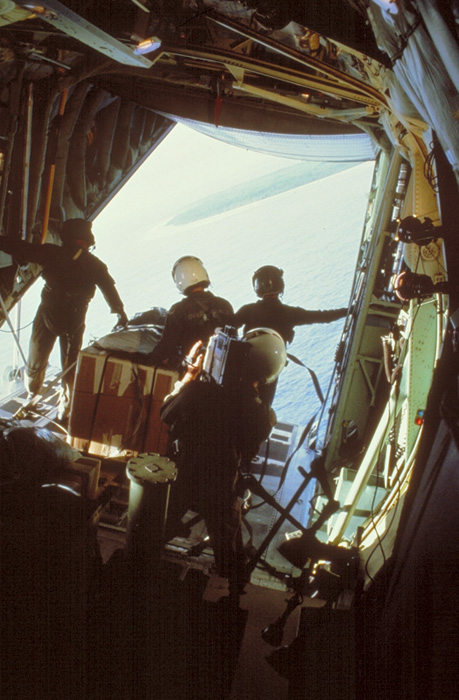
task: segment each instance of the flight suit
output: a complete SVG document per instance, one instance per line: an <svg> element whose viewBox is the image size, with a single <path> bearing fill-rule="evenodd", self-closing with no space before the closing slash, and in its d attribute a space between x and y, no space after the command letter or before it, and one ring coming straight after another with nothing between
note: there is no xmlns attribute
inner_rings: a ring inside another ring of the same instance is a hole
<svg viewBox="0 0 459 700"><path fill-rule="evenodd" d="M283 304L278 297L266 297L253 303L242 306L236 313L234 319L234 325L238 328L244 325L243 332L260 327L266 327L277 331L283 338L286 343L292 343L294 336L294 327L300 325L306 325L318 323L328 323L344 317L347 313L347 308L342 308L330 310L308 310Z"/></svg>
<svg viewBox="0 0 459 700"><path fill-rule="evenodd" d="M237 591L243 574L243 565L241 523L241 510L236 487L239 467L246 469L275 424L275 415L271 408L261 401L255 388L249 385L236 394L212 381L202 381L198 379L182 385L179 391L166 397L160 412L162 420L171 426L171 444L175 444L177 452L172 457L178 466L178 477L172 487L168 512L168 530L169 536L189 508L200 514L204 518L214 553L217 575L230 579L230 591Z"/></svg>
<svg viewBox="0 0 459 700"><path fill-rule="evenodd" d="M82 342L85 326L85 320L88 304L95 294L96 286L100 289L112 312L124 316L124 307L111 276L106 265L95 256L75 243L67 243L62 246L50 244L32 244L22 241L14 241L0 237L0 249L12 255L20 262L33 262L43 266L42 275L46 283L42 292L40 305L35 316L30 343L25 382L27 390L34 395L40 392L45 376L48 360L57 338L59 338L62 370L68 370L62 378L62 389L58 413L58 418L68 417L76 367L69 369L76 361Z"/></svg>
<svg viewBox="0 0 459 700"><path fill-rule="evenodd" d="M201 339L205 345L216 328L232 325L234 312L231 304L225 299L218 297L207 291L194 291L178 302L171 306L167 314L162 336L158 344L147 358L148 363L157 364L166 360L171 367L181 371L181 362L197 341Z"/></svg>
<svg viewBox="0 0 459 700"><path fill-rule="evenodd" d="M267 296L256 302L242 306L236 313L234 317L234 325L237 329L242 326L244 333L252 329L262 327L270 328L278 332L287 344L292 343L294 336L294 327L300 325L306 325L318 323L328 323L345 317L347 313L347 308L342 308L330 310L307 310L300 307L296 307L283 304L277 296ZM271 404L274 398L277 384L277 380L260 388L260 392L264 401Z"/></svg>

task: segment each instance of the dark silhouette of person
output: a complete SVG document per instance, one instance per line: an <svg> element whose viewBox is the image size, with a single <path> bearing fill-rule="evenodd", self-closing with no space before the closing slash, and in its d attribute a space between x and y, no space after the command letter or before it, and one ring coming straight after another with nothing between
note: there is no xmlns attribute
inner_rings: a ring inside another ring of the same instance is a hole
<svg viewBox="0 0 459 700"><path fill-rule="evenodd" d="M234 326L238 328L243 327L243 332L258 327L268 327L277 331L288 345L294 340L294 327L301 325L306 325L318 323L328 323L345 317L347 313L347 308L341 308L330 310L309 310L284 304L280 299L285 287L282 270L274 266L266 265L256 270L252 278L253 289L260 300L241 307L234 316ZM264 399L271 403L274 398L277 382L273 382L265 387Z"/></svg>
<svg viewBox="0 0 459 700"><path fill-rule="evenodd" d="M167 540L172 537L188 509L194 510L204 518L213 550L217 575L228 580L230 598L236 600L245 583L241 527L241 509L237 489L238 471L252 461L263 441L267 439L276 421L274 411L260 399L258 388L262 382L275 379L286 363L285 345L279 335L270 329L256 329L247 335L246 341L250 346L247 362L247 369L241 381L231 374L229 382L220 384L201 370L203 356L199 354L200 341L192 348L193 363L164 402L160 412L161 417L170 427L171 445L176 446L171 456L177 465L178 477L171 489L168 511Z"/></svg>
<svg viewBox="0 0 459 700"><path fill-rule="evenodd" d="M30 243L0 236L0 250L10 254L20 263L33 262L42 266L42 276L45 281L40 303L34 319L24 382L31 398L40 393L44 381L48 360L57 338L59 338L62 371L61 392L58 409L58 421L64 423L68 420L75 373L75 365L82 343L88 306L98 286L112 312L118 315L118 326L125 325L128 321L122 301L106 265L88 250L95 244L91 223L82 217L64 221L60 234L63 245Z"/></svg>
<svg viewBox="0 0 459 700"><path fill-rule="evenodd" d="M201 260L193 256L185 256L177 260L172 270L172 276L179 291L184 295L184 299L172 305L167 314L161 339L152 352L147 357L147 362L153 364L166 363L172 368L178 370L181 375L184 371L182 363L189 349L200 339L205 345L216 329L232 323L234 313L231 304L225 299L216 296L206 288L210 285L209 277Z"/></svg>

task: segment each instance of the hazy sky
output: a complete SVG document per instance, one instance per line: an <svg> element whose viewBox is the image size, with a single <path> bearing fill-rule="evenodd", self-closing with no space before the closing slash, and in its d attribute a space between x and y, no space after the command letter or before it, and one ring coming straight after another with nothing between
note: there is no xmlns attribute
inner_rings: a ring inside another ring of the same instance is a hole
<svg viewBox="0 0 459 700"><path fill-rule="evenodd" d="M239 183L247 183L248 189L254 180L273 172L296 167L296 161L253 152L206 137L182 125L177 125L94 222L97 245L96 253L108 264L126 304L129 315L153 306L169 306L180 298L170 275L174 262L183 255L197 255L207 265L215 293L229 298L237 306L251 300L251 274L262 264L282 264L281 250L276 249L277 262L264 259L272 247L301 233L305 244L313 244L315 253L324 258L326 253L313 241L317 231L323 232L326 228L334 232L349 216L358 241L360 237L373 166L371 162L356 165L360 176L338 175L330 181L321 180L230 211L181 226L168 225L169 221L188 206L210 195L225 194ZM294 265L291 270L285 270L291 281L301 274ZM349 194L347 183L350 177L355 179L355 185ZM230 265L234 271L230 281L225 273ZM144 267L145 258L150 262L148 273ZM243 293L238 295L244 281L247 285ZM359 214L356 222L354 211L356 206ZM130 254L126 255L126 242L130 247ZM143 284L138 278L139 272L144 278Z"/></svg>
<svg viewBox="0 0 459 700"><path fill-rule="evenodd" d="M151 232L163 219L172 217L176 210L181 209L208 194L225 190L235 185L267 173L292 165L295 161L254 152L226 144L213 138L204 136L185 126L178 124L153 152L152 157L146 160L136 175L128 181L112 203L96 219L94 228L102 244L104 230L110 229L109 236L124 235L123 227L124 219L120 220L119 212L129 206L132 224ZM134 199L137 207L134 211L131 206Z"/></svg>

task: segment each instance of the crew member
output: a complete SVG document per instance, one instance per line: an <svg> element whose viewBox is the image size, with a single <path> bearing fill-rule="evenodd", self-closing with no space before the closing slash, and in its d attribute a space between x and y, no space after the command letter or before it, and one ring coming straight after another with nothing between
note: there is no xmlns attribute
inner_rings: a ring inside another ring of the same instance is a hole
<svg viewBox="0 0 459 700"><path fill-rule="evenodd" d="M147 362L155 365L165 361L171 367L183 373L182 363L188 350L199 340L205 344L217 328L232 324L234 312L230 303L226 300L212 294L208 289L210 282L207 272L201 260L193 256L185 256L178 259L172 270L172 276L179 291L186 297L175 304L169 309L160 341L147 358Z"/></svg>
<svg viewBox="0 0 459 700"><path fill-rule="evenodd" d="M74 380L76 360L82 343L88 306L98 286L112 312L118 315L118 326L126 325L128 319L125 313L123 303L105 264L88 250L95 244L91 223L81 217L64 221L61 232L62 246L51 244L33 244L0 236L0 249L16 258L20 263L33 262L42 266L42 275L45 281L40 303L34 320L26 369L25 384L30 396L38 395L42 387L49 357L57 338L60 342L61 363L63 372L61 394L58 409L58 420L63 424L67 423Z"/></svg>
<svg viewBox="0 0 459 700"><path fill-rule="evenodd" d="M274 411L260 399L258 388L261 383L274 381L286 363L285 345L280 335L270 329L253 329L244 338L251 345L247 358L247 371L242 380L232 377L227 386L218 384L201 369L203 357L199 353L200 341L191 350L196 362L188 368L182 381L177 382L173 392L165 399L160 413L162 420L171 426L171 443L178 451L172 456L178 467L178 477L172 488L168 512L168 537L172 536L188 508L196 511L204 518L213 550L217 575L228 580L230 596L236 600L245 583L241 527L241 513L237 490L238 469L247 467L276 422Z"/></svg>
<svg viewBox="0 0 459 700"><path fill-rule="evenodd" d="M319 323L327 323L345 317L347 313L347 308L342 308L331 310L309 310L299 307L289 306L281 302L280 297L284 291L283 271L275 266L267 265L259 268L253 275L252 280L253 288L259 300L241 307L236 313L234 319L234 326L238 328L243 327L244 332L257 327L269 327L277 331L282 337L287 345L293 341L295 326ZM271 403L274 397L277 382L269 385L266 389L265 400Z"/></svg>

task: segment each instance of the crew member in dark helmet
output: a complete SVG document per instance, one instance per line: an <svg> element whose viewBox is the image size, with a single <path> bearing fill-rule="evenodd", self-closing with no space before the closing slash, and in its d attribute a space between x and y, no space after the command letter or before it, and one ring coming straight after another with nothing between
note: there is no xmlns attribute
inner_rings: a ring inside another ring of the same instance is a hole
<svg viewBox="0 0 459 700"><path fill-rule="evenodd" d="M241 307L236 313L234 319L234 326L238 328L243 327L244 332L257 327L269 327L277 331L282 337L287 345L293 341L295 326L319 323L328 323L347 316L347 308L342 308L331 310L309 310L299 307L288 306L280 300L284 290L283 270L271 265L267 265L259 268L253 275L252 280L253 288L259 300ZM276 383L267 386L265 400L272 402L276 388Z"/></svg>
<svg viewBox="0 0 459 700"><path fill-rule="evenodd" d="M158 344L147 357L147 362L155 365L165 361L172 368L182 373L182 363L189 349L199 340L205 344L217 328L232 324L234 312L230 303L226 300L216 296L207 289L210 285L209 276L201 260L193 256L185 256L177 260L172 269L172 276L179 291L183 294L185 298L171 306L167 314L161 338Z"/></svg>
<svg viewBox="0 0 459 700"><path fill-rule="evenodd" d="M276 422L274 411L260 399L258 388L262 383L274 381L286 363L285 345L280 335L270 329L254 329L244 337L250 347L241 381L232 374L227 384L220 384L201 370L203 355L199 353L201 342L196 343L189 355L194 361L188 368L182 380L177 382L172 393L165 398L160 413L162 420L170 426L170 444L178 447L172 457L178 468L177 481L172 485L168 509L167 540L175 534L175 529L189 508L200 514L204 519L214 553L216 572L219 577L228 580L229 595L236 602L245 582L241 527L241 511L237 488L238 469L246 469Z"/></svg>
<svg viewBox="0 0 459 700"><path fill-rule="evenodd" d="M89 303L95 294L96 286L100 289L112 313L118 314L117 326L126 325L128 320L119 294L105 264L88 250L95 244L91 223L83 218L68 219L62 226L61 233L62 246L51 244L34 244L0 236L0 250L10 254L20 263L33 262L42 266L42 276L45 281L40 303L34 320L26 369L25 384L30 396L38 395L42 387L49 357L57 338L59 338L62 370L68 370L62 377L61 395L58 410L58 420L64 424L68 419L75 372L75 364L82 342L85 326L85 319Z"/></svg>

